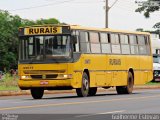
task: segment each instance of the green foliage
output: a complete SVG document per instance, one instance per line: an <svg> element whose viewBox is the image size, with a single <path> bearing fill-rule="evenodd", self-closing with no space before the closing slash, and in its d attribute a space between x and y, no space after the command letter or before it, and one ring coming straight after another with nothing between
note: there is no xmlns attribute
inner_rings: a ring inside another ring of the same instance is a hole
<svg viewBox="0 0 160 120"><path fill-rule="evenodd" d="M148 18L150 17L150 13L152 13L159 10L160 8L160 6L142 6L138 8L134 11L137 12L143 13L141 12L143 12L145 17ZM152 1L158 1L156 0L149 0L145 1L148 2L148 3Z"/></svg>
<svg viewBox="0 0 160 120"><path fill-rule="evenodd" d="M145 17L148 18L150 17L150 14L156 11L159 11L160 9L160 5L158 6L142 6L136 9L135 12L139 12L142 13L143 12ZM152 27L155 28L158 30L160 29L160 22L157 23ZM158 0L148 0L145 2L151 2L156 1Z"/></svg>
<svg viewBox="0 0 160 120"><path fill-rule="evenodd" d="M59 21L57 19L51 18L49 19L41 19L36 21L35 23L38 24L42 25L45 24L59 24Z"/></svg>
<svg viewBox="0 0 160 120"><path fill-rule="evenodd" d="M160 22L156 23L153 27L159 29L160 29Z"/></svg>
<svg viewBox="0 0 160 120"><path fill-rule="evenodd" d="M56 19L54 18L46 19L42 19L34 21L33 20L23 19L16 15L14 16L10 15L9 12L0 10L0 70L4 70L4 68L8 70L16 67L18 63L17 64L18 58L18 28L20 27L36 25L49 24L57 24L61 23Z"/></svg>
<svg viewBox="0 0 160 120"><path fill-rule="evenodd" d="M6 11L0 11L0 59L1 57L0 61L0 65L3 67L4 67L8 68L14 64L16 64L17 59L16 58L17 54L18 34L18 28L21 24L21 18L18 16L12 16Z"/></svg>
<svg viewBox="0 0 160 120"><path fill-rule="evenodd" d="M11 76L9 73L6 73L3 78L3 79L0 80L0 91L3 90L1 91L6 90L19 90L18 85L18 76L16 75Z"/></svg>

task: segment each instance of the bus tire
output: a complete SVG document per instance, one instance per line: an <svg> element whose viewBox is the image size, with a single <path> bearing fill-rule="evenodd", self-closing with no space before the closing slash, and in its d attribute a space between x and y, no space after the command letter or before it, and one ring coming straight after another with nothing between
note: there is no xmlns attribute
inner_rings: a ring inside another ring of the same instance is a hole
<svg viewBox="0 0 160 120"><path fill-rule="evenodd" d="M41 99L43 96L44 92L44 88L31 88L31 94L34 99Z"/></svg>
<svg viewBox="0 0 160 120"><path fill-rule="evenodd" d="M127 84L126 89L126 94L132 94L133 91L134 81L133 75L130 71L128 74Z"/></svg>
<svg viewBox="0 0 160 120"><path fill-rule="evenodd" d="M89 96L95 96L97 91L97 87L93 87L89 89Z"/></svg>
<svg viewBox="0 0 160 120"><path fill-rule="evenodd" d="M89 78L86 72L84 72L82 78L82 83L81 88L77 88L76 90L77 96L82 97L87 97L89 94Z"/></svg>
<svg viewBox="0 0 160 120"><path fill-rule="evenodd" d="M125 93L124 88L125 90L125 86L116 86L116 90L118 94L124 94Z"/></svg>
<svg viewBox="0 0 160 120"><path fill-rule="evenodd" d="M131 94L133 90L134 81L133 74L130 72L128 72L127 85L125 86L116 86L117 93L120 94Z"/></svg>

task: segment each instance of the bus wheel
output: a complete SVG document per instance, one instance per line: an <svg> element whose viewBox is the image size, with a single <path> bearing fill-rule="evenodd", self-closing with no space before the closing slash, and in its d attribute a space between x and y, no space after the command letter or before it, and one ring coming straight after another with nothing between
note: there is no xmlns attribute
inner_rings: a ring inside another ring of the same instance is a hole
<svg viewBox="0 0 160 120"><path fill-rule="evenodd" d="M126 94L131 94L133 90L134 82L133 74L130 72L128 74L127 84L126 89Z"/></svg>
<svg viewBox="0 0 160 120"><path fill-rule="evenodd" d="M90 88L89 91L89 96L95 96L97 91L97 87L92 87L94 88Z"/></svg>
<svg viewBox="0 0 160 120"><path fill-rule="evenodd" d="M34 99L41 99L43 96L44 92L44 88L31 88L31 94Z"/></svg>
<svg viewBox="0 0 160 120"><path fill-rule="evenodd" d="M127 85L125 86L117 86L116 89L118 94L131 94L133 90L134 81L133 76L131 72L128 72Z"/></svg>
<svg viewBox="0 0 160 120"><path fill-rule="evenodd" d="M87 97L89 93L89 79L87 73L84 72L82 78L82 84L81 88L77 88L76 91L77 95L80 97Z"/></svg>

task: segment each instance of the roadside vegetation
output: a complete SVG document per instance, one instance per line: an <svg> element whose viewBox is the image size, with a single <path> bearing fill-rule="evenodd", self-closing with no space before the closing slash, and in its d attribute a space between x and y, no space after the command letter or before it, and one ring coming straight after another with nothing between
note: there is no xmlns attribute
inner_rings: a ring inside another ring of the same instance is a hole
<svg viewBox="0 0 160 120"><path fill-rule="evenodd" d="M33 21L33 20L24 19L17 15L12 15L7 11L0 10L0 90L19 90L17 83L18 77L16 73L16 75L10 74L11 69L12 70L16 71L18 67L18 31L19 27L36 25L51 24L60 24L59 20L58 20L54 18L45 19L41 19Z"/></svg>
<svg viewBox="0 0 160 120"><path fill-rule="evenodd" d="M18 85L18 75L16 74L10 75L12 74L7 73L3 75L0 81L0 91L14 90L19 90Z"/></svg>
<svg viewBox="0 0 160 120"><path fill-rule="evenodd" d="M146 85L159 85L160 87L160 82L150 82L146 83Z"/></svg>
<svg viewBox="0 0 160 120"><path fill-rule="evenodd" d="M18 29L19 27L35 25L52 24L58 24L60 23L57 19L53 18L48 19L44 19L34 20L36 21L21 18L17 15L12 16L9 12L1 10L0 11L0 71L3 72L9 71L11 69L17 69L18 61Z"/></svg>

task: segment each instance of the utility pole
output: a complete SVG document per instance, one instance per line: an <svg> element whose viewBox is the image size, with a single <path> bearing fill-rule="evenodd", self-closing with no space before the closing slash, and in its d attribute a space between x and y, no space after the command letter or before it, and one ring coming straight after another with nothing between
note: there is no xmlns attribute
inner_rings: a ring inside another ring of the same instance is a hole
<svg viewBox="0 0 160 120"><path fill-rule="evenodd" d="M109 9L108 0L106 0L105 13L105 27L108 28L108 15Z"/></svg>
<svg viewBox="0 0 160 120"><path fill-rule="evenodd" d="M108 14L110 9L116 4L118 0L115 0L113 4L109 7L109 1L107 0L104 1L106 2L105 9L105 27L108 28L109 24L108 26L109 21L108 23L109 19L108 17L109 15Z"/></svg>

